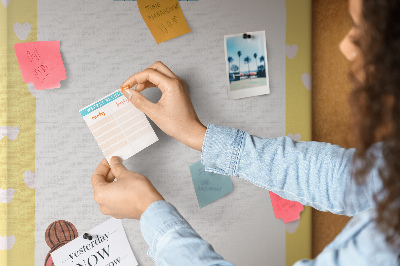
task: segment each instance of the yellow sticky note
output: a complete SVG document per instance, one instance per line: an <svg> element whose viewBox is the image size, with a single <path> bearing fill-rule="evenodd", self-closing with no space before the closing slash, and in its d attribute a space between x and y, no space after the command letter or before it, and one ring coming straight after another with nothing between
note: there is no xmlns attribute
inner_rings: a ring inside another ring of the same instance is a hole
<svg viewBox="0 0 400 266"><path fill-rule="evenodd" d="M137 0L138 7L141 14L147 26L158 44L160 43L190 32L191 31L182 12L180 5L178 0Z"/></svg>

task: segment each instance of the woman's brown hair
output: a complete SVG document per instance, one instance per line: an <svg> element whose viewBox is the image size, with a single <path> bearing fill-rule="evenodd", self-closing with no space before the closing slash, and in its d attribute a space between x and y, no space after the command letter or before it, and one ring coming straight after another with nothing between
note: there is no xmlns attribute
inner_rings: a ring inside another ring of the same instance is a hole
<svg viewBox="0 0 400 266"><path fill-rule="evenodd" d="M400 0L363 0L362 11L361 39L355 41L362 53L362 77L353 69L350 75L354 88L350 101L355 119L354 127L357 144L357 149L355 160L359 163L354 172L354 176L358 183L362 183L374 165L377 158L367 151L376 142L382 142L382 157L385 165L379 169L379 174L382 181L382 188L374 197L377 212L376 221L380 230L386 237L387 243L398 251L400 247L400 18Z"/></svg>

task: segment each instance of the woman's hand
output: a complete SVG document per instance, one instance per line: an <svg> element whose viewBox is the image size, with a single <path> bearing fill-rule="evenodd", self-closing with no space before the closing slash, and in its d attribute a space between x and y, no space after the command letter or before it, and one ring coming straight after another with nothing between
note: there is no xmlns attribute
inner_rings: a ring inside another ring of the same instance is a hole
<svg viewBox="0 0 400 266"><path fill-rule="evenodd" d="M156 123L159 128L169 135L188 146L197 150L201 151L206 131L206 127L199 120L192 104L190 98L186 84L178 77L166 66L162 62L157 62L143 71L133 75L126 81L122 84L121 89L123 93L131 102L137 108L146 114L150 119ZM144 97L140 92L150 87L156 87L161 90L162 96L158 103L153 103ZM136 89L129 89L136 85Z"/></svg>
<svg viewBox="0 0 400 266"><path fill-rule="evenodd" d="M94 199L100 206L100 210L103 214L112 216L119 219L126 218L139 219L145 210L155 201L164 200L160 193L155 188L147 177L127 170L118 157L112 157L109 165L106 159L103 159L95 171L92 177L92 184L94 191ZM115 178L118 179L114 182L113 182Z"/></svg>

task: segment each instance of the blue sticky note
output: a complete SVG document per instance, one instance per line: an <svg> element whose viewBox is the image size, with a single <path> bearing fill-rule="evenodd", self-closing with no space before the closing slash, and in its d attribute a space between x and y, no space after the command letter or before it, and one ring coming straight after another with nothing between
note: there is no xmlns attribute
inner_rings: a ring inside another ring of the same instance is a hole
<svg viewBox="0 0 400 266"><path fill-rule="evenodd" d="M227 176L215 173L205 171L205 167L199 161L189 166L190 170L194 187L199 204L200 208L202 208L207 205L214 201L231 192L233 188L230 176Z"/></svg>

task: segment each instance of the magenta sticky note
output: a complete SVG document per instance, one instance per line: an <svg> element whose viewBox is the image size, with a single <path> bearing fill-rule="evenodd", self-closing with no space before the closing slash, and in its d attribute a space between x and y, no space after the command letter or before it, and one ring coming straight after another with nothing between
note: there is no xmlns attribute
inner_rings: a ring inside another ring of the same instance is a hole
<svg viewBox="0 0 400 266"><path fill-rule="evenodd" d="M300 219L300 213L304 210L304 206L301 203L293 201L287 200L277 195L270 191L270 197L275 216L278 219L282 219L285 223L289 223L297 220Z"/></svg>
<svg viewBox="0 0 400 266"><path fill-rule="evenodd" d="M66 79L66 73L60 51L60 41L37 41L39 42L16 43L14 47L16 55L24 82L27 83L33 83L36 90L59 88L60 86L60 81Z"/></svg>

